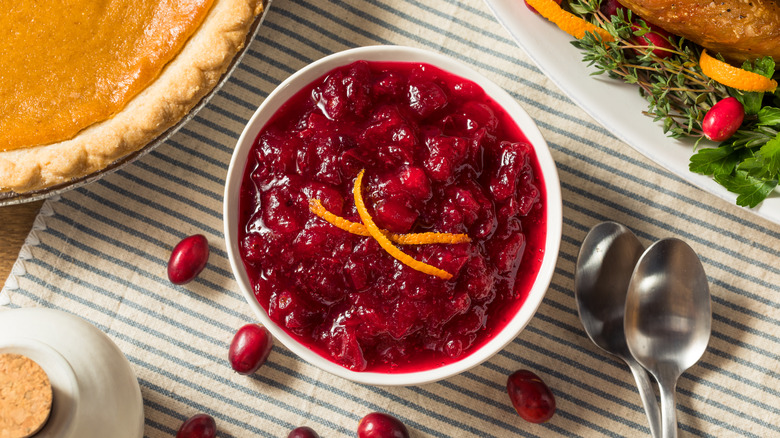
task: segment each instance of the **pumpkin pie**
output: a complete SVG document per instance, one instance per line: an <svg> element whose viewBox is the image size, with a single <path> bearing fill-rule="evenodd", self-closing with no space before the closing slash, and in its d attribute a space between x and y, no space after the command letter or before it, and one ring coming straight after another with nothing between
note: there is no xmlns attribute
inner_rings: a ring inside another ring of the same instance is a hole
<svg viewBox="0 0 780 438"><path fill-rule="evenodd" d="M179 121L216 85L245 41L250 28L263 9L264 0L56 0L48 2L33 0L0 0L0 29L4 30L0 43L0 191L26 192L53 186L99 171L119 159L139 150Z"/></svg>

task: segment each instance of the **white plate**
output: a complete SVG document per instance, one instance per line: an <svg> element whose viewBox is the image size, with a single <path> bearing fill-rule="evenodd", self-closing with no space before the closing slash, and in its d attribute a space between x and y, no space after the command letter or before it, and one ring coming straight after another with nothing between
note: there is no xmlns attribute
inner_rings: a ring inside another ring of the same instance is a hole
<svg viewBox="0 0 780 438"><path fill-rule="evenodd" d="M562 31L549 21L529 11L522 0L484 0L499 22L505 27L520 46L547 76L577 104L599 123L620 139L647 157L690 183L731 203L735 203L736 195L731 193L708 177L688 171L689 158L692 153L692 143L669 138L663 132L661 126L642 114L647 108L647 103L639 94L637 88L603 76L589 76L594 70L581 61L583 52L571 45L572 37ZM780 224L780 197L776 190L770 198L749 211Z"/></svg>
<svg viewBox="0 0 780 438"><path fill-rule="evenodd" d="M143 436L144 423L143 402L138 382L127 359L107 335L82 319L66 312L42 308L24 308L0 311L0 353L12 353L27 356L41 366L48 376L52 385L53 395L52 412L45 426L36 434L34 438L139 438Z"/></svg>

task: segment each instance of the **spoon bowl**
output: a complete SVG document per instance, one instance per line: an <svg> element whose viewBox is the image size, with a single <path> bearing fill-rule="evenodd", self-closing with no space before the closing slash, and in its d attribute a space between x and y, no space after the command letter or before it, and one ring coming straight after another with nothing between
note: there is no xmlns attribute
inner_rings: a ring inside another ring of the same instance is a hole
<svg viewBox="0 0 780 438"><path fill-rule="evenodd" d="M635 266L645 249L637 238L626 226L613 222L603 222L592 228L582 243L577 260L575 272L575 296L579 315L587 334L594 343L603 350L623 360L627 364L634 375L650 426L651 434L655 437L660 435L660 411L647 373L632 356L628 348L624 331L624 315L627 290Z"/></svg>
<svg viewBox="0 0 780 438"><path fill-rule="evenodd" d="M650 246L638 262L630 281L626 298L624 326L627 344L631 353L658 381L660 390L664 437L677 437L675 389L679 376L699 360L707 348L711 331L711 299L705 272L697 254L681 240L671 238L661 240Z"/></svg>

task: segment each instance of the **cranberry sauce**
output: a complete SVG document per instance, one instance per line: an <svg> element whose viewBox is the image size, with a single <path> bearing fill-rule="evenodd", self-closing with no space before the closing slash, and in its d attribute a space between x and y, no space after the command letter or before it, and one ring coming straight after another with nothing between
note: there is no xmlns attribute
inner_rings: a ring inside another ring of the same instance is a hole
<svg viewBox="0 0 780 438"><path fill-rule="evenodd" d="M333 70L291 98L261 131L250 154L240 193L240 251L257 299L279 326L320 355L353 371L408 372L429 369L461 359L493 337L519 309L536 277L543 254L546 229L544 188L533 148L510 117L474 83L423 63L378 63L361 61ZM360 224L352 193L355 177L364 168L363 194L368 210L378 226L395 233L427 232L467 233L471 242L454 244L396 245L408 255L453 274L453 279L445 280L408 268L382 249L375 239L345 232L309 211L309 199L316 198L332 213Z"/></svg>

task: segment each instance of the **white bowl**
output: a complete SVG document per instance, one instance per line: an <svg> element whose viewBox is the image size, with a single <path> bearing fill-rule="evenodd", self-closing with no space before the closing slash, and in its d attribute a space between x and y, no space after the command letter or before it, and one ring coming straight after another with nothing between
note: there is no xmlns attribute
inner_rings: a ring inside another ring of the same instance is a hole
<svg viewBox="0 0 780 438"><path fill-rule="evenodd" d="M288 348L304 360L326 371L356 382L377 385L410 385L427 383L453 376L481 363L499 351L515 338L532 318L541 302L551 281L558 255L562 225L562 210L560 186L556 168L548 147L533 120L508 93L480 74L461 63L441 54L414 48L395 46L370 46L343 51L323 58L305 67L280 84L265 100L247 124L235 148L227 175L223 215L227 250L231 265L239 286L249 304L265 327ZM238 215L239 193L249 152L258 134L274 113L289 99L301 89L330 71L359 60L383 62L413 62L426 63L475 82L509 114L534 148L544 182L547 199L546 205L547 231L543 260L536 279L525 302L507 325L489 341L461 360L434 369L404 373L357 372L341 366L321 356L296 340L273 322L253 294L251 284L240 256L238 241Z"/></svg>

